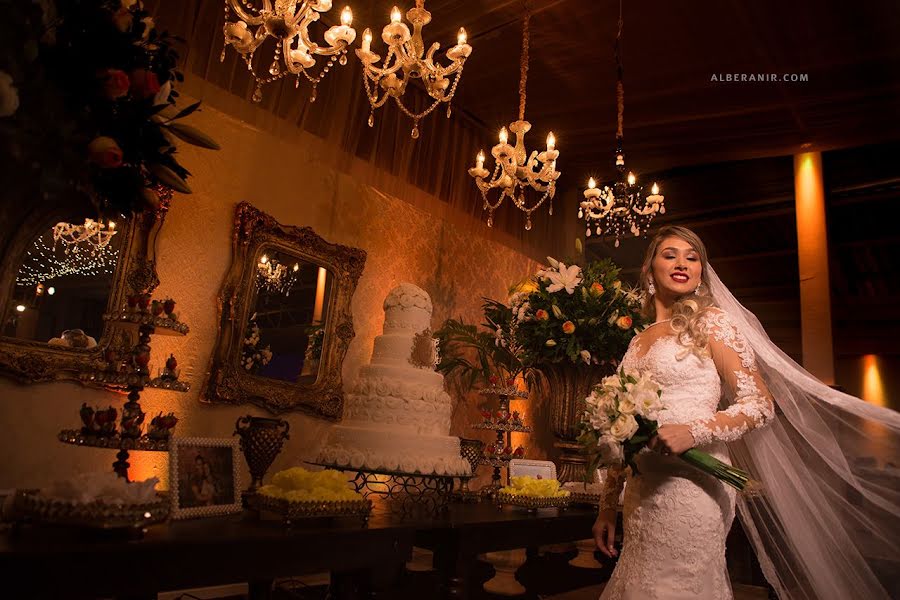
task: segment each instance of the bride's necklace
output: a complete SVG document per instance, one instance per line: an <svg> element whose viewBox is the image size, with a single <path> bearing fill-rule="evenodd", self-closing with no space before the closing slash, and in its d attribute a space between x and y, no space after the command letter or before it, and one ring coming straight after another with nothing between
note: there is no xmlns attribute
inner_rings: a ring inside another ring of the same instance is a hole
<svg viewBox="0 0 900 600"><path fill-rule="evenodd" d="M655 322L645 327L643 331L645 331L656 325L668 322L672 320L671 318L667 319L666 319Z"/></svg>

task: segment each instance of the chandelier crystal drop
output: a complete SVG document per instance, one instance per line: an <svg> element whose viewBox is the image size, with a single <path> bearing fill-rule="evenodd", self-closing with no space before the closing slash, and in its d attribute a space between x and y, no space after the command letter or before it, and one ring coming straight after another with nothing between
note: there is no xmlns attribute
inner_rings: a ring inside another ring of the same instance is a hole
<svg viewBox="0 0 900 600"><path fill-rule="evenodd" d="M299 263L295 263L291 268L281 263L276 259L263 254L260 258L257 265L257 287L271 292L284 294L285 296L289 296L291 290L296 282L299 269Z"/></svg>
<svg viewBox="0 0 900 600"><path fill-rule="evenodd" d="M382 57L371 50L373 38L371 30L367 28L363 33L362 47L355 51L363 66L363 81L370 106L369 127L374 126L374 112L392 98L403 113L414 121L410 136L416 140L419 136L418 122L432 112L442 103L447 103L447 117L450 118L450 105L460 80L465 62L472 52L472 47L467 44L467 34L464 28L460 28L457 35L457 44L447 50L446 57L451 63L445 67L434 57L441 45L435 41L426 51L422 35L422 28L431 22L431 13L424 8L424 0L416 0L416 6L406 12L406 19L413 26L413 31L403 22L400 9L395 5L392 9L389 22L382 30L381 38L387 46L387 52L381 66L377 66ZM411 80L420 79L433 102L421 112L415 113L403 103L403 97Z"/></svg>
<svg viewBox="0 0 900 600"><path fill-rule="evenodd" d="M529 25L531 16L530 3L526 2L523 24L522 49L520 62L519 105L518 120L499 131L499 143L490 150L495 162L493 172L485 169L485 154L482 149L477 153L475 166L467 171L474 178L483 200L483 210L487 211L487 227L493 227L493 214L508 197L516 208L526 214L525 229L532 229L532 213L549 200L549 215L553 214L552 202L560 172L556 170L556 161L559 155L554 134L550 131L546 140L546 149L541 152L534 150L529 156L524 143L524 136L532 127L525 117L527 73L529 62ZM530 206L526 194L528 188L541 195L537 200L532 200ZM509 145L508 140L510 130L516 137L515 145ZM495 189L500 192L494 202L488 194Z"/></svg>
<svg viewBox="0 0 900 600"><path fill-rule="evenodd" d="M91 219L85 219L83 226L65 222L59 222L52 229L54 244L54 250L57 243L63 243L65 254L88 252L93 253L106 247L117 233L115 221L105 223Z"/></svg>
<svg viewBox="0 0 900 600"><path fill-rule="evenodd" d="M310 101L315 102L317 86L327 74L337 60L341 66L347 63L346 53L356 37L356 31L351 27L353 16L350 7L344 7L340 16L341 24L330 27L323 35L326 46L321 46L310 39L309 26L320 19L320 15L331 10L333 0L274 0L225 0L224 45L219 59L223 62L225 58L225 49L229 44L242 56L256 83L252 98L255 103L262 100L262 86L288 76L296 77L295 87L299 87L301 75L312 84ZM254 56L260 46L270 37L275 40L275 48L271 63L265 73L260 74L254 64ZM328 60L316 75L310 73L317 64L316 56L328 56Z"/></svg>
<svg viewBox="0 0 900 600"><path fill-rule="evenodd" d="M621 57L621 40L623 27L622 4L620 0L618 28L615 46L615 57L617 68L617 124L615 162L617 177L615 183L598 188L594 179L590 178L578 211L578 217L585 220L586 226L585 236L590 237L593 231L596 235L615 235L615 247L619 247L621 239L629 232L636 237L645 234L655 214L665 214L664 197L659 194L659 186L653 182L650 194L646 194L633 172L626 171L623 145L624 98L623 69Z"/></svg>

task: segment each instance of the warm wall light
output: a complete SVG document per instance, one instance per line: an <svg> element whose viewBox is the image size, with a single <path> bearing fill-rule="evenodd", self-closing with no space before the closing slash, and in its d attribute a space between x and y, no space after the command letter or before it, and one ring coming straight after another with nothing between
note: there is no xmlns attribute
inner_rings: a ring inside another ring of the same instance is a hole
<svg viewBox="0 0 900 600"><path fill-rule="evenodd" d="M16 306L16 310L21 313L25 311L27 306L20 304Z"/></svg>
<svg viewBox="0 0 900 600"><path fill-rule="evenodd" d="M878 406L886 406L886 402L878 355L870 354L863 356L863 375L862 396L865 401Z"/></svg>

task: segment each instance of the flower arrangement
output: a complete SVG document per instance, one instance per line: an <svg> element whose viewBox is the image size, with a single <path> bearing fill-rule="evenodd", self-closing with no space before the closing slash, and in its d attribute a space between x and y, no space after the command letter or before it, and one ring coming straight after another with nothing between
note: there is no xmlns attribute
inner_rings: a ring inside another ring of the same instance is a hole
<svg viewBox="0 0 900 600"><path fill-rule="evenodd" d="M626 372L621 368L618 373L604 378L585 400L585 410L582 423L582 432L578 439L590 458L585 474L591 478L598 466L620 464L630 466L634 474L640 474L635 458L657 433L659 412L666 410L660 386L645 372ZM679 455L681 459L702 471L713 476L738 490L743 490L749 485L753 485L747 473L697 449L693 448Z"/></svg>
<svg viewBox="0 0 900 600"><path fill-rule="evenodd" d="M548 257L549 266L538 271L533 278L509 296L509 320L498 325L497 334L500 343L514 349L520 361L526 366L567 361L574 364L598 365L615 362L624 352L632 336L639 331L641 324L639 295L637 291L624 286L619 278L619 270L609 258L591 262L583 268L577 265L569 265Z"/></svg>
<svg viewBox="0 0 900 600"><path fill-rule="evenodd" d="M313 327L308 335L308 344L305 353L305 360L320 360L322 355L325 332L324 328L320 327Z"/></svg>
<svg viewBox="0 0 900 600"><path fill-rule="evenodd" d="M242 350L241 363L245 370L255 373L260 367L268 364L271 360L273 355L269 345L262 348L259 347L260 339L260 329L256 321L256 312L249 318L247 333L243 341Z"/></svg>
<svg viewBox="0 0 900 600"><path fill-rule="evenodd" d="M123 214L159 207L160 197L174 191L189 193L187 170L177 161L174 137L204 148L219 149L215 141L196 129L179 121L198 109L198 102L177 111L173 109L179 93L173 87L184 78L176 68L178 54L172 45L178 40L164 31L158 31L153 19L138 0L50 0L8 4L5 20L15 27L5 27L0 39L4 59L0 59L0 140L0 158L16 179L7 183L17 196L80 204L87 208L89 199L100 213Z"/></svg>

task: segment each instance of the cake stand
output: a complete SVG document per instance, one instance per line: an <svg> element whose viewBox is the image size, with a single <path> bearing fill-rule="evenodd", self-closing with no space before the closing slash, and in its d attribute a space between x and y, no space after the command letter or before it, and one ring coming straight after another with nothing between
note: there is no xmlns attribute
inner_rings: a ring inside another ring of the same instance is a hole
<svg viewBox="0 0 900 600"><path fill-rule="evenodd" d="M517 455L512 452L511 434L515 432L522 433L530 433L533 429L526 425L520 420L513 420L509 415L509 404L512 399L526 399L528 394L512 386L492 386L479 391L482 395L498 397L498 413L505 415L497 419L492 418L472 426L473 429L496 431L496 439L494 447L502 450L492 453L485 452L481 459L481 463L493 467L492 483L479 491L483 495L494 496L502 486L501 470L505 468L507 472L507 485L509 481L509 462L513 459L524 458L524 453Z"/></svg>

